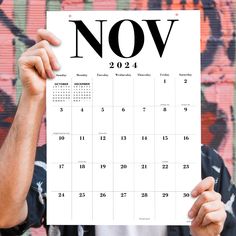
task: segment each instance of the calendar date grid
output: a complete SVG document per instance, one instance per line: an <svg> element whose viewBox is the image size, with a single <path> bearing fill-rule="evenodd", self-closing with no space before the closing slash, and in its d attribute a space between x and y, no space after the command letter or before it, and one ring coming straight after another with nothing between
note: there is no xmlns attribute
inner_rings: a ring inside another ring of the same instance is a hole
<svg viewBox="0 0 236 236"><path fill-rule="evenodd" d="M158 161L156 158L156 145L153 145L154 153L154 157L153 162L137 162L135 159L135 137L141 137L143 141L147 140L152 135L155 143L157 138L162 136L163 140L169 136L183 136L183 138L187 140L196 134L192 133L176 133L175 126L176 128L176 120L173 133L165 133L157 134L156 132L150 133L135 133L135 109L138 108L144 112L148 109L153 109L154 113L154 130L155 132L156 116L155 108L162 108L162 112L168 112L168 109L180 107L187 113L187 110L195 107L195 105L185 104L176 105L176 98L175 100L175 104L160 104L156 105L155 92L155 85L154 87L154 104L142 106L134 104L134 92L133 95L133 105L128 106L114 105L114 95L112 95L112 105L103 105L105 106L94 105L93 98L93 79L91 79L91 90L88 96L88 100L92 99L90 105L75 105L74 103L79 101L67 95L66 99L70 100L72 104L68 105L64 104L62 100L58 101L62 103L52 107L59 108L62 113L64 108L71 109L71 133L54 133L55 137L59 135L71 136L71 151L73 148L73 136L80 136L81 140L85 140L85 137L92 136L91 142L93 147L94 143L94 137L100 137L104 142L106 136L112 136L112 162L107 161L102 163L94 161L94 155L92 147L92 161L84 162L84 164L92 166L91 176L92 174L92 191L79 191L73 190L72 186L70 192L62 189L51 192L64 193L71 192L71 217L73 220L73 200L72 193L84 193L81 197L85 197L86 193L95 193L95 194L100 193L102 197L106 197L106 193L112 193L113 197L113 221L115 217L114 202L114 197L115 193L123 193L120 191L115 191L114 184L115 177L114 175L115 165L122 163L120 162L116 162L114 158L114 137L123 137L124 141L129 137L133 142L133 162L126 162L126 165L133 165L133 191L125 191L125 193L133 193L133 216L135 219L135 209L136 193L142 193L142 192L135 190L135 164L154 165L154 183L156 182L156 165L166 163L165 166L174 165L174 172L176 175L176 164L182 164L178 161L176 161L176 157L174 154L174 162L164 161ZM114 119L112 119L112 132L106 132L94 133L94 108L100 108L101 112L106 112L106 109L112 108L112 117L114 117L114 109L117 108L122 112L126 112L126 109L132 109L133 125L133 133L114 133ZM97 191L93 190L94 168L96 164L107 165L112 165L112 175L113 187L112 191ZM77 107L84 109L80 112L85 112L86 108L92 108L91 111L92 121L91 126L92 128L90 133L73 133L73 122L72 118L73 114L73 108ZM176 189L176 180L175 178L174 190L164 191L159 191L157 185L154 184L154 190L150 192L150 190L143 192L144 196L141 196L148 198L148 193L154 193L154 208L156 208L156 194L161 193L165 195L162 197L168 197L168 193L182 193L187 195L183 197L190 197L189 193L186 191ZM73 184L73 169L72 167L74 164L83 163L78 161L74 161L71 153L71 162L63 162L64 165L71 164L71 187ZM92 194L92 199L91 203L93 208L94 194ZM187 164L189 165L196 164L195 161ZM74 87L70 86L72 95ZM114 88L114 82L112 82L112 92ZM154 210L155 218L156 216L156 210ZM135 78L133 78L133 87L134 83ZM176 205L176 196L174 199ZM174 214L176 218L176 209ZM176 117L176 109L174 115ZM93 211L92 209L92 219L93 217ZM177 140L174 137L174 142ZM155 84L155 77L153 80ZM52 163L56 165L56 162ZM86 98L83 97L79 99ZM78 99L77 95L76 99ZM71 82L72 84L72 77Z"/></svg>

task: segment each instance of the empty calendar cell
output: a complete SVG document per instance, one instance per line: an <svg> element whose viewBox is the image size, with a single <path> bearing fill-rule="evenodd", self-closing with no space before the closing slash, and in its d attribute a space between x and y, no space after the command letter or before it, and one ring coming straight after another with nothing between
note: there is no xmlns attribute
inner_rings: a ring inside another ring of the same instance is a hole
<svg viewBox="0 0 236 236"><path fill-rule="evenodd" d="M180 191L176 192L176 218L179 219L185 219L186 222L191 222L191 220L188 216L188 213L194 203L195 200L191 196L191 192L185 191L187 192L178 192Z"/></svg>
<svg viewBox="0 0 236 236"><path fill-rule="evenodd" d="M92 164L88 163L90 164L79 162L81 163L75 163L72 167L72 179L75 181L72 181L72 187L73 191L84 191L84 192L88 191L92 191Z"/></svg>
<svg viewBox="0 0 236 236"><path fill-rule="evenodd" d="M123 162L124 163L116 163L114 166L114 191L130 191L130 189L134 189L134 164L130 163L131 164L127 163Z"/></svg>
<svg viewBox="0 0 236 236"><path fill-rule="evenodd" d="M95 77L93 80L93 106L112 106L113 98L112 90L113 82L111 78L109 77Z"/></svg>
<svg viewBox="0 0 236 236"><path fill-rule="evenodd" d="M135 164L134 174L135 178L135 191L154 191L155 187L154 185L155 181L155 177L154 170L155 166L156 165L143 162L144 163L141 163Z"/></svg>
<svg viewBox="0 0 236 236"><path fill-rule="evenodd" d="M53 125L49 126L47 132L52 133L59 132L63 133L67 133L71 132L71 126L70 122L66 122L64 126L60 125L65 122L67 120L71 119L71 108L67 106L54 106L50 111L50 113L51 115L47 117L47 122L48 122Z"/></svg>
<svg viewBox="0 0 236 236"><path fill-rule="evenodd" d="M156 193L155 200L156 211L157 213L156 217L158 221L158 224L163 225L167 220L170 222L175 222L176 218L175 220L176 209L175 207L176 203L176 199L175 192L173 191L162 191Z"/></svg>
<svg viewBox="0 0 236 236"><path fill-rule="evenodd" d="M114 135L114 144L113 148L114 152L114 160L119 163L121 162L132 163L134 160L134 153L133 151L134 139L133 135L129 135L123 134L125 135Z"/></svg>
<svg viewBox="0 0 236 236"><path fill-rule="evenodd" d="M71 114L72 114L73 134L81 134L85 135L92 134L92 111L91 107L87 107L79 106L77 107L73 107Z"/></svg>
<svg viewBox="0 0 236 236"><path fill-rule="evenodd" d="M72 140L72 158L73 162L78 163L87 163L92 162L92 144L93 140L92 135L73 135Z"/></svg>
<svg viewBox="0 0 236 236"><path fill-rule="evenodd" d="M126 224L126 222L129 218L130 219L134 218L134 203L133 205L134 194L136 193L128 191L130 192L120 191L122 192L115 192L114 195L114 218L118 220L120 223L121 224Z"/></svg>
<svg viewBox="0 0 236 236"><path fill-rule="evenodd" d="M164 161L170 162L174 162L176 154L175 151L175 142L176 136L174 135L168 135L162 134L164 135L155 135L155 158L156 162L166 162Z"/></svg>
<svg viewBox="0 0 236 236"><path fill-rule="evenodd" d="M196 135L192 135L186 134L187 135L181 134L183 135L176 135L176 161L179 162L189 162L191 159L191 162L197 163L198 162L198 158L201 156L200 149L201 151L201 147L199 144L199 149L195 152L198 152L198 155L191 156L189 155L192 155L192 144L193 142L197 142L200 143L200 137Z"/></svg>
<svg viewBox="0 0 236 236"><path fill-rule="evenodd" d="M67 163L56 163L54 164L47 164L47 170L48 170L54 173L57 178L58 181L56 182L52 181L48 181L48 185L52 190L53 191L70 191L71 187L71 165Z"/></svg>
<svg viewBox="0 0 236 236"><path fill-rule="evenodd" d="M153 220L154 216L155 208L154 210L153 205L155 201L155 196L153 192L141 191L143 192L136 192L135 195L135 217L144 224L148 224L148 220L149 221Z"/></svg>
<svg viewBox="0 0 236 236"><path fill-rule="evenodd" d="M197 168L201 169L201 164L199 163L195 164L195 163L182 162L184 163L180 163L176 164L176 190L179 191L187 191L187 189L191 189L192 190L199 182L199 178L201 177L200 173L196 174L193 175L193 170Z"/></svg>
<svg viewBox="0 0 236 236"><path fill-rule="evenodd" d="M174 77L170 75L171 76L167 78L163 78L159 76L156 76L155 79L155 105L158 106L165 104L167 105L174 106L175 104L175 82Z"/></svg>
<svg viewBox="0 0 236 236"><path fill-rule="evenodd" d="M191 106L185 105L180 106L176 107L176 134L182 134L186 133L187 134L196 133L196 132L198 128L195 124L199 121L197 120L201 120L199 109L199 108Z"/></svg>
<svg viewBox="0 0 236 236"><path fill-rule="evenodd" d="M124 76L123 78L122 76L120 77L118 76L113 79L113 105L116 106L122 106L120 107L129 106L133 106L134 101L133 96L133 78Z"/></svg>
<svg viewBox="0 0 236 236"><path fill-rule="evenodd" d="M47 214L47 218L50 219L50 218L57 221L58 223L59 224L64 225L69 224L69 220L71 217L71 193L69 192L65 192L61 191L57 192L52 191L50 194L50 196L47 196L47 201L48 199L51 203L52 204L48 204L47 208L48 208ZM51 224L49 220L48 222L50 224Z"/></svg>
<svg viewBox="0 0 236 236"><path fill-rule="evenodd" d="M128 134L133 134L134 131L132 130L134 129L133 124L134 117L133 112L133 108L131 107L125 106L123 106L118 107L114 107L113 110L114 114L113 116L113 120L114 134L119 134L123 135Z"/></svg>
<svg viewBox="0 0 236 236"><path fill-rule="evenodd" d="M62 133L60 134L53 134L51 137L51 141L52 145L51 147L47 147L47 151L48 155L51 155L53 153L54 158L50 161L47 163L56 162L67 162L71 161L71 137L67 132L66 134Z"/></svg>
<svg viewBox="0 0 236 236"><path fill-rule="evenodd" d="M112 132L112 117L113 111L111 107L94 107L93 112L93 134L111 134Z"/></svg>
<svg viewBox="0 0 236 236"><path fill-rule="evenodd" d="M93 218L96 223L94 224L101 224L105 218L108 223L109 221L109 224L112 224L113 220L113 202L114 197L112 192L100 191L102 192L95 192L94 190L93 195Z"/></svg>
<svg viewBox="0 0 236 236"><path fill-rule="evenodd" d="M109 163L103 162L99 162L101 163L93 164L93 190L96 191L112 191L113 187L113 165Z"/></svg>
<svg viewBox="0 0 236 236"><path fill-rule="evenodd" d="M113 155L112 144L113 136L111 135L99 134L101 135L93 135L93 162L102 162L106 161L111 162L113 159Z"/></svg>
<svg viewBox="0 0 236 236"><path fill-rule="evenodd" d="M134 116L135 117L134 121L135 125L134 124L135 134L154 134L154 115L155 115L154 111L155 111L154 107L148 106L150 107L141 106L139 107L135 107Z"/></svg>
<svg viewBox="0 0 236 236"><path fill-rule="evenodd" d="M92 202L93 197L93 193L91 192L80 191L78 192L73 192L72 195L72 201L73 205L72 210L72 217L75 219L80 221L81 223L82 224L86 224L87 221L92 218L93 214L93 200Z"/></svg>
<svg viewBox="0 0 236 236"><path fill-rule="evenodd" d="M154 105L154 80L151 75L149 76L138 76L135 78L134 87L134 102L135 106L150 106Z"/></svg>
<svg viewBox="0 0 236 236"><path fill-rule="evenodd" d="M174 163L164 162L160 162L155 165L156 170L155 181L156 186L155 187L156 191L175 191L176 179L175 173L175 169L176 167Z"/></svg>
<svg viewBox="0 0 236 236"><path fill-rule="evenodd" d="M140 135L135 135L134 145L136 150L135 153L135 162L137 163L141 162L152 163L155 161L154 148L155 142L154 135L150 135L142 134L144 135L138 134Z"/></svg>
<svg viewBox="0 0 236 236"><path fill-rule="evenodd" d="M155 109L155 133L158 134L175 134L175 110L173 106L166 105L162 105L160 106L156 106Z"/></svg>

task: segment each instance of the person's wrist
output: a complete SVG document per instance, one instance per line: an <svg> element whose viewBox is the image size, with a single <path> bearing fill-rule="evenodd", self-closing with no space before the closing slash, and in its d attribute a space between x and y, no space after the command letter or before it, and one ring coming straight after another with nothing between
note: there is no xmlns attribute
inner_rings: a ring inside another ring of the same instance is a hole
<svg viewBox="0 0 236 236"><path fill-rule="evenodd" d="M46 96L45 94L41 94L33 95L28 92L28 91L23 89L22 91L21 98L22 103L27 104L31 107L31 105L36 108L43 111L44 112L46 104Z"/></svg>

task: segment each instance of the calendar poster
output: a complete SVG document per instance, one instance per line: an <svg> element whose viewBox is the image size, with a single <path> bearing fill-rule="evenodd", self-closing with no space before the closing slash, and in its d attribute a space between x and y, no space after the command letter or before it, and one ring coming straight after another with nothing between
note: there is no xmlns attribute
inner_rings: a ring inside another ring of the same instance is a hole
<svg viewBox="0 0 236 236"><path fill-rule="evenodd" d="M56 79L47 80L47 223L57 225L175 225L188 225L192 222L187 215L194 201L190 192L201 179L201 169L200 60L200 11L152 11L81 11L47 12L47 29L56 35L61 41L61 46L52 48L62 68L56 72Z"/></svg>

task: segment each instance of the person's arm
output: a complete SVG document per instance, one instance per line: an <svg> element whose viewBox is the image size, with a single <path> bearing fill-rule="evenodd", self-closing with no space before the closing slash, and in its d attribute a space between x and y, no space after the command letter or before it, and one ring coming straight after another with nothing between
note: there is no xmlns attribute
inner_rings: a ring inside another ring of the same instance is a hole
<svg viewBox="0 0 236 236"><path fill-rule="evenodd" d="M0 228L8 228L23 222L27 215L27 209L26 198L32 179L36 146L42 117L44 112L44 100L38 99L33 100L27 95L23 93L19 105L14 121L7 137L0 151L0 193Z"/></svg>
<svg viewBox="0 0 236 236"><path fill-rule="evenodd" d="M9 228L19 224L26 219L28 212L26 199L32 179L37 142L41 123L41 120L45 110L46 78L54 78L53 70L59 69L56 59L50 47L49 43L56 46L60 43L58 39L46 30L38 30L38 43L23 53L19 61L20 78L23 86L22 93L16 115L7 137L4 142L0 150L0 228Z"/></svg>

